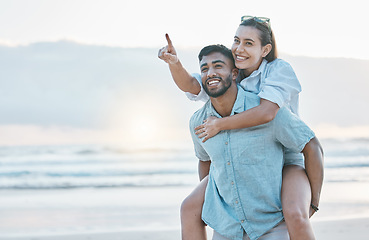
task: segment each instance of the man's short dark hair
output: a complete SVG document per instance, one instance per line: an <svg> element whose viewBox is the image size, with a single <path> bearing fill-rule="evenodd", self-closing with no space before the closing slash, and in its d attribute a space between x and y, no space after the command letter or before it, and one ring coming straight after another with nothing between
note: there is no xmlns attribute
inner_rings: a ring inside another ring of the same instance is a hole
<svg viewBox="0 0 369 240"><path fill-rule="evenodd" d="M200 52L198 56L199 61L201 61L204 56L207 56L212 53L218 52L220 53L229 59L230 59L233 64L234 67L234 60L233 55L230 49L221 44L217 44L215 45L210 45L203 48Z"/></svg>

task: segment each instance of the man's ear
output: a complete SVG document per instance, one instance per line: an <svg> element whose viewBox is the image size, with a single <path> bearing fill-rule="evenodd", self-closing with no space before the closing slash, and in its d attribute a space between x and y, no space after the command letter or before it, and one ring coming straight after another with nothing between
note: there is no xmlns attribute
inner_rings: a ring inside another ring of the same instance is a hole
<svg viewBox="0 0 369 240"><path fill-rule="evenodd" d="M233 68L232 71L232 79L235 81L238 75L239 71L237 68Z"/></svg>
<svg viewBox="0 0 369 240"><path fill-rule="evenodd" d="M268 44L263 47L263 52L262 56L263 58L267 56L269 54L272 49L272 45L270 44Z"/></svg>

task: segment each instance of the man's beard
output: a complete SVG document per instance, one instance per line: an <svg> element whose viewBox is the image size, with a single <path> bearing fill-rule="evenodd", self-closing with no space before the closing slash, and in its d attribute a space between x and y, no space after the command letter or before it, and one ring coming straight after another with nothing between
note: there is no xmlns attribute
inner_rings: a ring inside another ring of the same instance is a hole
<svg viewBox="0 0 369 240"><path fill-rule="evenodd" d="M208 79L203 86L204 90L208 95L209 97L216 98L223 95L230 87L232 83L232 76L230 75L224 80L219 77L215 77L221 80L219 84L223 85L222 86L222 88L215 90L217 91L212 91L208 89L208 84L207 86ZM214 79L213 77L212 79Z"/></svg>

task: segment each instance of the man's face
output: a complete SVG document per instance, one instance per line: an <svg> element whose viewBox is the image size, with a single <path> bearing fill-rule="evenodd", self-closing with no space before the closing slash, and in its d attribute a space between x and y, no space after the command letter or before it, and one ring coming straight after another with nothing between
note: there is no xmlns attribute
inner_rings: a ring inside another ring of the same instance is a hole
<svg viewBox="0 0 369 240"><path fill-rule="evenodd" d="M202 84L205 91L209 96L215 98L220 96L224 94L228 90L232 83L235 77L232 70L234 69L231 60L226 57L222 54L218 52L214 52L206 56L204 56L200 62L201 76L202 80Z"/></svg>

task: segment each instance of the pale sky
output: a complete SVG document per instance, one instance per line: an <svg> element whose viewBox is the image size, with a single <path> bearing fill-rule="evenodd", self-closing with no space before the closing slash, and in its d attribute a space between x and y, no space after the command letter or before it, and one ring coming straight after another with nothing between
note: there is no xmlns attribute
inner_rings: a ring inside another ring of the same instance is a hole
<svg viewBox="0 0 369 240"><path fill-rule="evenodd" d="M307 1L285 0L246 1L242 0L230 1L188 0L184 1L162 0L121 1L115 0L0 0L0 44L13 45L22 45L42 41L73 40L81 43L127 47L151 47L158 48L165 45L164 34L168 31L176 47L198 48L208 44L219 43L230 46L235 32L242 15L252 15L269 17L277 39L277 45L280 52L295 55L301 55L317 57L340 57L369 59L369 50L366 46L369 37L367 13L367 4L362 0L341 1L337 0L311 0Z"/></svg>
<svg viewBox="0 0 369 240"><path fill-rule="evenodd" d="M337 0L311 0L307 1L285 0L246 1L242 0L229 1L191 0L182 1L164 0L119 1L115 0L0 0L0 45L12 46L27 45L31 43L67 40L87 44L122 47L145 47L158 49L166 44L164 34L169 32L175 47L198 50L206 45L220 43L230 47L242 15L252 15L269 17L276 37L279 52L287 54L314 57L337 57L369 59L369 49L367 45L369 35L366 3L362 0L341 1ZM92 129L59 128L58 126L47 127L35 125L14 125L0 126L0 145L25 144L47 144L67 143L71 141L83 143L87 139L118 142L128 133L115 127L109 132ZM130 141L136 140L141 142L146 137L148 142L160 142L157 135L164 135L153 131L162 129L155 119L135 114L135 118L131 119L133 123L129 125L134 133L131 134ZM369 135L369 127L365 126L357 129L347 128L343 133L355 133ZM318 132L330 132L323 135L330 136L334 132L341 134L334 126L319 128ZM156 69L162 68L163 76L169 76L166 66L154 57L158 64L152 67ZM188 136L187 127L186 133L179 136ZM151 116L160 116L152 112ZM123 100L117 104L124 104ZM174 131L167 133L174 135Z"/></svg>

